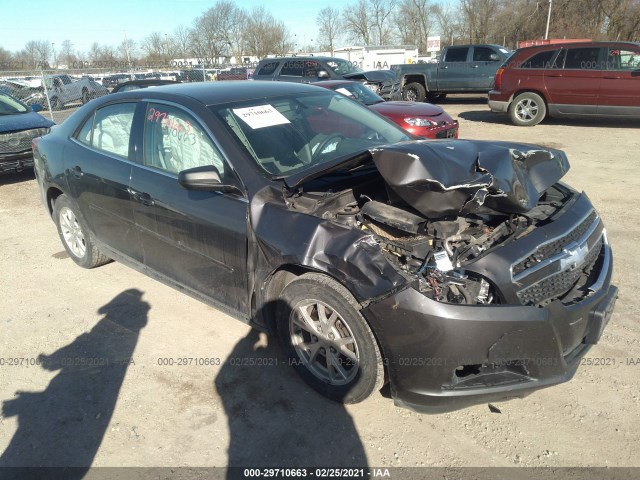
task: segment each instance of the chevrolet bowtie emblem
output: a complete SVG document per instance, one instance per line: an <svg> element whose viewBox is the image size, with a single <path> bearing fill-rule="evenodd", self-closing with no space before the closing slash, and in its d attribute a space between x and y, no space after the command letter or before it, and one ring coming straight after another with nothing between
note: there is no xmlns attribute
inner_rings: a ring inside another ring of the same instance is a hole
<svg viewBox="0 0 640 480"><path fill-rule="evenodd" d="M565 256L560 259L560 265L562 271L569 270L573 270L580 267L584 264L588 251L588 247L587 242L580 246L574 243L567 247L563 249Z"/></svg>

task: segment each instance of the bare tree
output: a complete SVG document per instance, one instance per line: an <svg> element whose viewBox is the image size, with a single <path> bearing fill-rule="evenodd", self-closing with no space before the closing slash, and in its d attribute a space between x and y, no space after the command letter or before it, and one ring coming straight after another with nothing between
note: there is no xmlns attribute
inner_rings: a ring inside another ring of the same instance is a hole
<svg viewBox="0 0 640 480"><path fill-rule="evenodd" d="M62 43L59 52L58 57L58 61L65 63L69 67L73 66L72 65L77 59L76 55L74 54L73 47L71 40L65 39Z"/></svg>
<svg viewBox="0 0 640 480"><path fill-rule="evenodd" d="M342 24L341 15L339 10L329 7L324 7L317 15L316 21L319 31L319 35L318 42L320 49L330 51L332 56L336 45L336 40L340 37Z"/></svg>
<svg viewBox="0 0 640 480"><path fill-rule="evenodd" d="M395 6L395 0L369 0L369 10L371 13L373 32L373 42L379 45L388 44L392 42L393 35L391 26L392 16Z"/></svg>
<svg viewBox="0 0 640 480"><path fill-rule="evenodd" d="M247 52L260 58L264 58L269 54L284 54L291 50L293 46L290 35L283 22L277 20L262 6L256 7L249 13L245 31L245 42Z"/></svg>
<svg viewBox="0 0 640 480"><path fill-rule="evenodd" d="M191 29L183 25L179 25L181 26L176 27L172 36L172 42L175 48L175 55L180 58L187 58L191 56L192 49L191 44Z"/></svg>
<svg viewBox="0 0 640 480"><path fill-rule="evenodd" d="M358 0L358 2L347 7L345 9L343 13L344 23L344 27L351 40L356 43L362 43L368 46L371 42L371 36L370 34L372 23L367 2L366 0Z"/></svg>
<svg viewBox="0 0 640 480"><path fill-rule="evenodd" d="M425 54L427 51L427 39L430 33L432 26L433 9L428 0L403 0L398 6L394 16L394 22L398 37L401 43L407 45L416 45L420 53Z"/></svg>

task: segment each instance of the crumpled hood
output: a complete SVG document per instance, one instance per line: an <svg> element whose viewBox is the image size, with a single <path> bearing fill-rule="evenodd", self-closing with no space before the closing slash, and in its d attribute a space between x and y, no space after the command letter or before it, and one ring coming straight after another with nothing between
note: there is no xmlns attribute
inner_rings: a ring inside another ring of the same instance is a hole
<svg viewBox="0 0 640 480"><path fill-rule="evenodd" d="M8 115L0 115L0 133L47 127L53 126L55 123L47 119L35 112L27 112L29 113L24 113Z"/></svg>
<svg viewBox="0 0 640 480"><path fill-rule="evenodd" d="M472 213L525 213L536 205L542 193L563 177L570 167L564 152L519 143L460 140L456 141L430 141L408 142L372 149L371 154L378 170L389 186L399 197L428 218L437 218Z"/></svg>
<svg viewBox="0 0 640 480"><path fill-rule="evenodd" d="M352 73L343 75L343 78L347 79L356 80L364 80L372 82L392 82L396 79L396 75L394 71L388 70L373 70L371 71L362 72L356 73Z"/></svg>

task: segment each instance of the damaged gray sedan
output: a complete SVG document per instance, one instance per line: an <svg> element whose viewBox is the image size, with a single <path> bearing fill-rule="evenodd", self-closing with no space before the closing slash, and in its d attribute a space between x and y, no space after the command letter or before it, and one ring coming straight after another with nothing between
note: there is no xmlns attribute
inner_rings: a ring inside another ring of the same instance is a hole
<svg viewBox="0 0 640 480"><path fill-rule="evenodd" d="M388 382L396 404L426 412L447 411L476 403L525 395L535 390L571 379L587 349L598 341L613 311L618 288L611 285L612 257L603 223L586 196L559 182L570 167L564 152L514 143L469 141L416 141L394 124L340 94L314 86L272 82L224 82L220 84L177 85L111 95L86 104L49 135L34 142L35 168L43 202L53 219L69 256L82 267L93 268L115 258L279 338L291 364L311 387L331 399L347 403L361 402Z"/></svg>

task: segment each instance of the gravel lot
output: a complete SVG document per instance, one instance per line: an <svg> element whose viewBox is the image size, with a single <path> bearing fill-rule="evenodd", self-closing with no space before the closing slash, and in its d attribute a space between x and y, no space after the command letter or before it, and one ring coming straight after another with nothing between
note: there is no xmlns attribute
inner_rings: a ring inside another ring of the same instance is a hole
<svg viewBox="0 0 640 480"><path fill-rule="evenodd" d="M485 98L459 97L447 100L443 106L460 120L462 138L522 141L566 150L572 167L564 181L587 192L604 219L615 256L615 283L621 288L616 311L598 346L593 347L572 382L538 392L524 399L495 404L497 413L482 405L449 414L427 416L394 407L391 400L378 393L363 404L345 407L326 401L306 387L267 338L219 312L116 262L88 272L77 267L65 254L53 224L41 204L32 173L0 177L0 259L2 302L0 317L0 400L4 401L0 426L0 465L151 466L368 466L373 467L640 466L640 326L638 321L640 308L640 211L637 200L640 193L640 122L582 120L550 121L532 128L513 127L506 116L489 113Z"/></svg>

